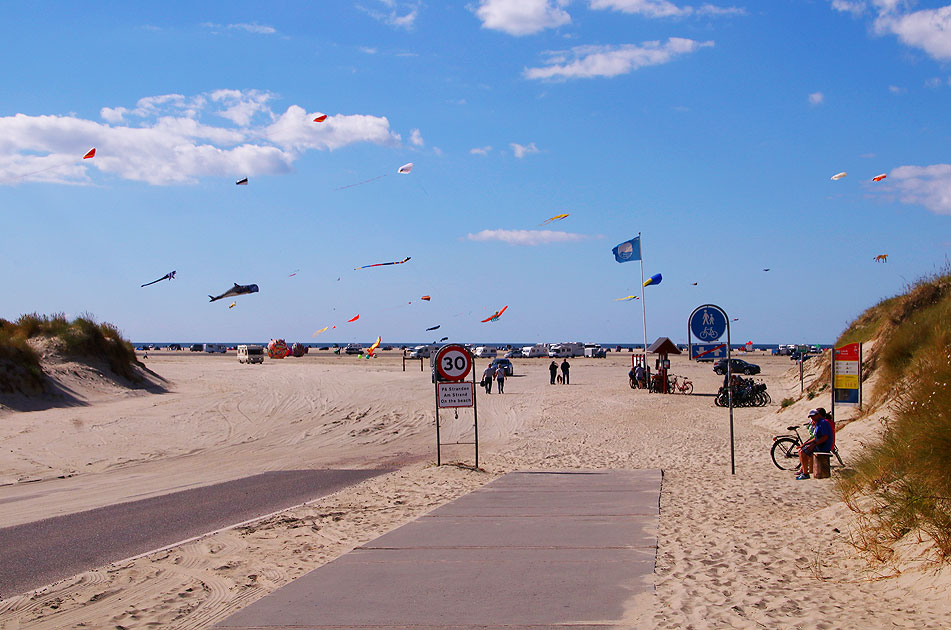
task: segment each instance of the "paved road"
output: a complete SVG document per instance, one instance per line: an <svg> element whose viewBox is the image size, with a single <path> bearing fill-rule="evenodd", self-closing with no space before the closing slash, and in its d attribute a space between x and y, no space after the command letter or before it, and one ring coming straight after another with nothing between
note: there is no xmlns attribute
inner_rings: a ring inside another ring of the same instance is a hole
<svg viewBox="0 0 951 630"><path fill-rule="evenodd" d="M343 488L387 471L383 470L296 470L264 473L232 481L67 515L0 529L0 598L21 593L87 570L333 493Z"/></svg>
<svg viewBox="0 0 951 630"><path fill-rule="evenodd" d="M365 630L446 629L459 630L563 628L567 630L635 628L636 596L652 592L661 481L660 470L602 471L541 471L512 473L354 550L273 592L215 626L220 630L324 630L345 628Z"/></svg>

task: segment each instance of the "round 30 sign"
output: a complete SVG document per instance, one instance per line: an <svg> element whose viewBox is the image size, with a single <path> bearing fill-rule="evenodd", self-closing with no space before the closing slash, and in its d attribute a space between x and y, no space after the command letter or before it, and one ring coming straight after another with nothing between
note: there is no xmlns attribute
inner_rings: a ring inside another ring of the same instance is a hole
<svg viewBox="0 0 951 630"><path fill-rule="evenodd" d="M453 381L459 381L465 379L471 370L472 366L472 361L469 353L463 346L457 345L447 345L439 350L435 362L435 366L440 376L446 380Z"/></svg>

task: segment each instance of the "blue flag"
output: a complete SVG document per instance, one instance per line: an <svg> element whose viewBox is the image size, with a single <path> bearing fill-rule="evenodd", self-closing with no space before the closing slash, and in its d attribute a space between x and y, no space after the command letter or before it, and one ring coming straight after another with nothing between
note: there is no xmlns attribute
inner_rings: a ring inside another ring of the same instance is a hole
<svg viewBox="0 0 951 630"><path fill-rule="evenodd" d="M612 250L617 262L622 263L632 261L637 261L641 260L640 236L622 243L613 248Z"/></svg>

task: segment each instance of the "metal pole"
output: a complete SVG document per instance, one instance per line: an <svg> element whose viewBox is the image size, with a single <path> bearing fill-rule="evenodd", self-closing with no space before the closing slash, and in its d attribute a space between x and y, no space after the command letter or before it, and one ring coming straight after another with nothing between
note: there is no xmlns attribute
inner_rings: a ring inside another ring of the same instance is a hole
<svg viewBox="0 0 951 630"><path fill-rule="evenodd" d="M435 400L436 408L435 414L436 422L437 453L437 466L441 466L441 454L440 449L441 445L440 436L439 410L438 397L438 381L434 385Z"/></svg>
<svg viewBox="0 0 951 630"><path fill-rule="evenodd" d="M732 385L731 339L730 322L729 317L722 311L725 316L727 328L727 357L728 361L727 365L728 387L729 414L730 428L730 435L731 471L731 475L735 475L735 458L734 435L734 423L733 408Z"/></svg>
<svg viewBox="0 0 951 630"><path fill-rule="evenodd" d="M835 379L836 368L835 363L836 349L833 344L831 362L831 388L830 386L831 394L831 414L833 426L835 422L835 402L836 398Z"/></svg>
<svg viewBox="0 0 951 630"><path fill-rule="evenodd" d="M643 257L643 243L640 232L638 232L638 237L640 253L640 268L642 300L643 327L644 339L644 365L646 370L647 364L647 350L648 346L647 341L646 314L646 306L644 280Z"/></svg>
<svg viewBox="0 0 951 630"><path fill-rule="evenodd" d="M802 357L800 357L799 360L800 383L801 385L801 396L804 392L803 375L803 366Z"/></svg>
<svg viewBox="0 0 951 630"><path fill-rule="evenodd" d="M863 355L863 351L862 342L859 342L859 363L858 367L859 379L859 412L862 408L863 398L863 372L862 367Z"/></svg>
<svg viewBox="0 0 951 630"><path fill-rule="evenodd" d="M473 397L474 428L475 440L474 438L475 446L475 467L478 468L479 464L479 448L478 427L477 404L477 396L475 384L475 378L476 370L474 361L472 361L473 368L472 373Z"/></svg>

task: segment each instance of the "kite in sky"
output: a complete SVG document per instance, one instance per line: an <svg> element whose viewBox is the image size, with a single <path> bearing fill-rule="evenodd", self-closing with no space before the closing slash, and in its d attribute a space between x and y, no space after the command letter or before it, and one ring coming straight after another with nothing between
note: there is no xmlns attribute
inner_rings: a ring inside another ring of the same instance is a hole
<svg viewBox="0 0 951 630"><path fill-rule="evenodd" d="M697 286L698 284L698 282L694 282L693 281L692 286Z"/></svg>
<svg viewBox="0 0 951 630"><path fill-rule="evenodd" d="M646 287L652 285L659 285L662 281L662 274L658 273L650 277L648 280L644 281L643 286Z"/></svg>
<svg viewBox="0 0 951 630"><path fill-rule="evenodd" d="M443 337L438 341L441 342L446 341L450 338L448 337Z"/></svg>
<svg viewBox="0 0 951 630"><path fill-rule="evenodd" d="M236 184L237 185L248 185L248 178L246 177L242 179L237 181Z"/></svg>
<svg viewBox="0 0 951 630"><path fill-rule="evenodd" d="M769 272L770 270L770 268L764 268L763 271L765 272Z"/></svg>
<svg viewBox="0 0 951 630"><path fill-rule="evenodd" d="M233 301L229 306L229 309L231 309L235 307L236 306L236 302Z"/></svg>
<svg viewBox="0 0 951 630"><path fill-rule="evenodd" d="M873 259L876 263L877 262L887 263L888 254L881 254L874 257Z"/></svg>
<svg viewBox="0 0 951 630"><path fill-rule="evenodd" d="M359 313L352 318L346 321L349 323L353 322L359 319L360 317Z"/></svg>
<svg viewBox="0 0 951 630"><path fill-rule="evenodd" d="M628 301L632 300L639 299L639 297L635 295L630 295L625 297L616 299L615 301Z"/></svg>
<svg viewBox="0 0 951 630"><path fill-rule="evenodd" d="M883 180L887 178L887 174L883 173L872 178L873 183L874 182L878 182Z"/></svg>
<svg viewBox="0 0 951 630"><path fill-rule="evenodd" d="M259 292L259 288L257 284L241 285L234 283L232 288L217 296L213 296L209 295L210 301L213 302L228 297L236 296Z"/></svg>
<svg viewBox="0 0 951 630"><path fill-rule="evenodd" d="M323 122L327 119L327 115L326 114L322 114L317 116L317 117L313 119L313 122Z"/></svg>
<svg viewBox="0 0 951 630"><path fill-rule="evenodd" d="M379 346L381 343L381 336L378 336L374 343L369 347L366 354L369 356L373 356L374 352Z"/></svg>
<svg viewBox="0 0 951 630"><path fill-rule="evenodd" d="M94 158L96 154L96 149L92 147L83 157L83 159L87 159Z"/></svg>
<svg viewBox="0 0 951 630"><path fill-rule="evenodd" d="M429 301L431 300L431 296L427 295L425 295L420 298L424 301Z"/></svg>
<svg viewBox="0 0 951 630"><path fill-rule="evenodd" d="M63 167L74 161L79 161L69 157L67 162L63 162L41 169L12 177L11 181L28 177L51 170ZM92 148L83 155L82 160L94 158L96 154L96 149Z"/></svg>
<svg viewBox="0 0 951 630"><path fill-rule="evenodd" d="M844 172L839 172L831 177L831 180L836 181L846 177L848 173Z"/></svg>
<svg viewBox="0 0 951 630"><path fill-rule="evenodd" d="M402 165L398 170L398 174L407 174L411 173L414 166L413 162Z"/></svg>
<svg viewBox="0 0 951 630"><path fill-rule="evenodd" d="M433 331L438 329L442 326L441 325L437 325L433 327L431 327L426 329L426 331Z"/></svg>
<svg viewBox="0 0 951 630"><path fill-rule="evenodd" d="M326 326L321 329L316 331L312 336L315 337L320 334L326 331L330 327Z"/></svg>
<svg viewBox="0 0 951 630"><path fill-rule="evenodd" d="M163 280L171 280L175 278L176 271L171 271L160 278L151 282L144 284L140 285L140 288L154 284L159 282Z"/></svg>
<svg viewBox="0 0 951 630"><path fill-rule="evenodd" d="M481 323L485 323L490 322L497 321L504 312L508 307L506 304L501 310L497 311L491 316L481 321Z"/></svg>
<svg viewBox="0 0 951 630"><path fill-rule="evenodd" d="M403 264L411 259L411 257L407 257L400 261L389 262L367 265L360 267L354 268L354 270L358 270L362 269L382 266L395 265Z"/></svg>
<svg viewBox="0 0 951 630"><path fill-rule="evenodd" d="M336 188L334 190L336 191L350 188L366 184L383 178L387 176L387 174L383 174L372 178ZM415 164L411 163L407 163L398 168L397 174L410 174Z"/></svg>
<svg viewBox="0 0 951 630"><path fill-rule="evenodd" d="M549 224L553 222L562 220L566 218L571 215L566 213L567 214L559 214L552 217L539 224L541 226Z"/></svg>
<svg viewBox="0 0 951 630"><path fill-rule="evenodd" d="M296 276L300 269L297 269L290 273L288 277L292 277Z"/></svg>

